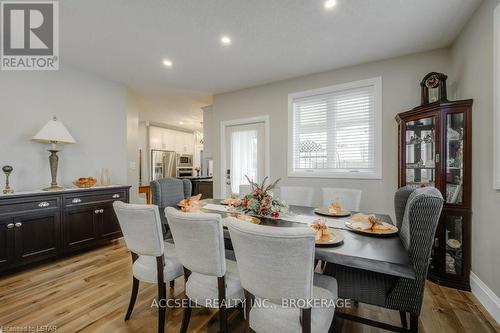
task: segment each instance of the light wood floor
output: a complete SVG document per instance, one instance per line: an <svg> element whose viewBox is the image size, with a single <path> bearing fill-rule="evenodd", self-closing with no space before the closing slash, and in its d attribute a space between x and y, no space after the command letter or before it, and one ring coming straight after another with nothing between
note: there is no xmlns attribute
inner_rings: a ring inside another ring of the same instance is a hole
<svg viewBox="0 0 500 333"><path fill-rule="evenodd" d="M126 324L123 320L131 290L131 270L130 255L120 240L110 245L100 249L63 259L0 278L0 327L4 326L4 332L8 332L8 327L42 326L49 325L48 329L55 327L59 333L72 332L157 332L157 310L150 306L156 294L156 285L141 284L136 305L131 318ZM441 332L500 332L500 327L488 314L471 293L440 287L432 283L427 283L425 298L420 321L420 331L428 333ZM217 314L214 310L193 310L190 326L192 332L216 332L218 327ZM395 312L361 304L355 311L361 315L399 325L399 315ZM179 332L182 315L182 309L167 310L167 332ZM342 332L382 332L377 329L345 321L342 326ZM230 332L241 332L244 324L242 317L236 310L230 314ZM183 280L178 279L174 290L170 290L171 297L182 299L183 293Z"/></svg>

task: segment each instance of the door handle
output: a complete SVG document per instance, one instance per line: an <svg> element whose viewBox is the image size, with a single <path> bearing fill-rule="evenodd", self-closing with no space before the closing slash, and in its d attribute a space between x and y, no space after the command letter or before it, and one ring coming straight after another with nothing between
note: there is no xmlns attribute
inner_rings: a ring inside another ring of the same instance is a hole
<svg viewBox="0 0 500 333"><path fill-rule="evenodd" d="M21 228L22 224L21 222L17 222L16 224L15 222L15 227L19 228L20 226Z"/></svg>
<svg viewBox="0 0 500 333"><path fill-rule="evenodd" d="M9 229L15 228L14 227L14 223L10 223L5 226Z"/></svg>

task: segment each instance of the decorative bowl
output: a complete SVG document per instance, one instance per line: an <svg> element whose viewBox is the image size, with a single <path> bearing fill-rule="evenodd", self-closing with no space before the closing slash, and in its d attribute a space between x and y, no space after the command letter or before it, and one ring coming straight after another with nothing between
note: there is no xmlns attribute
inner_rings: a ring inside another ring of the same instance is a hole
<svg viewBox="0 0 500 333"><path fill-rule="evenodd" d="M90 188L96 185L97 181L98 180L92 177L83 177L73 181L73 185L74 185L79 188Z"/></svg>

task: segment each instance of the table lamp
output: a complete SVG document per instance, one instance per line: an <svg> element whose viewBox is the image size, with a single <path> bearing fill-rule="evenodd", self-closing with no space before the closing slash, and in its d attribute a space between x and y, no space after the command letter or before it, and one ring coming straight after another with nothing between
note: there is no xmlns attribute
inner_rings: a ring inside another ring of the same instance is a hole
<svg viewBox="0 0 500 333"><path fill-rule="evenodd" d="M42 189L48 191L56 191L64 188L58 186L57 181L58 155L57 157L57 144L62 144L77 143L61 122L56 119L56 117L54 117L31 139L34 141L42 143L49 143L52 145L49 151L51 153L49 157L50 168L52 180L50 187Z"/></svg>

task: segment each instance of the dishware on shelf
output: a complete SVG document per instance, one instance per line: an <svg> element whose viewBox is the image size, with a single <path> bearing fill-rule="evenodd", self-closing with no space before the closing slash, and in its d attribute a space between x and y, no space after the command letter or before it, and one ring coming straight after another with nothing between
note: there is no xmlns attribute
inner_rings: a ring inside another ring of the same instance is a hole
<svg viewBox="0 0 500 333"><path fill-rule="evenodd" d="M79 188L89 188L94 187L98 180L92 177L82 177L72 182L73 184L74 185Z"/></svg>

